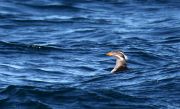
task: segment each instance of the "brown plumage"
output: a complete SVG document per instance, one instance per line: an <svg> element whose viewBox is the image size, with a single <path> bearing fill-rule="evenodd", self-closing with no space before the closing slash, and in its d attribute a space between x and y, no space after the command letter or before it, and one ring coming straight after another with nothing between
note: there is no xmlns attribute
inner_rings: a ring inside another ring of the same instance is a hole
<svg viewBox="0 0 180 109"><path fill-rule="evenodd" d="M112 71L110 72L113 73L114 73L120 70L123 70L127 68L126 62L127 58L127 57L123 52L119 51L112 51L110 52L109 52L105 55L110 56L112 56L116 58L116 64Z"/></svg>

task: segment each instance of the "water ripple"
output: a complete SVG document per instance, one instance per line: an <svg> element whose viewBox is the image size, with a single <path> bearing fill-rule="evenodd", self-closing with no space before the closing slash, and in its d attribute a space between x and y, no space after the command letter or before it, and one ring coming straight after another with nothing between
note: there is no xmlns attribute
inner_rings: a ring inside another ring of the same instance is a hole
<svg viewBox="0 0 180 109"><path fill-rule="evenodd" d="M0 0L0 7L0 59L0 107L3 109L14 109L18 108L25 109L79 109L90 108L97 109L101 108L105 109L134 108L138 109L143 108L150 109L155 108L162 109L166 108L171 109L177 109L180 107L179 90L179 70L180 72L179 64L180 60L179 31L180 18L177 13L179 12L179 2L167 0L166 1L158 0L151 1L135 0L136 1L128 0L72 0L68 1L64 0L59 1L55 0L30 0L26 1L22 0ZM115 59L104 54L113 50L123 50L130 60L127 61L128 69L116 74L109 73L113 68L115 63Z"/></svg>

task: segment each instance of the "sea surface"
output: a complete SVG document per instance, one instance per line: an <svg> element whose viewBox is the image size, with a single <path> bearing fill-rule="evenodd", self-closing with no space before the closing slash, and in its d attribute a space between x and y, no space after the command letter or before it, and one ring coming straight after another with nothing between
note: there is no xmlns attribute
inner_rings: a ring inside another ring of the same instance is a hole
<svg viewBox="0 0 180 109"><path fill-rule="evenodd" d="M0 109L180 109L180 0L0 0ZM111 50L123 50L128 57L128 69L114 74L110 73L115 64L115 58L104 55Z"/></svg>

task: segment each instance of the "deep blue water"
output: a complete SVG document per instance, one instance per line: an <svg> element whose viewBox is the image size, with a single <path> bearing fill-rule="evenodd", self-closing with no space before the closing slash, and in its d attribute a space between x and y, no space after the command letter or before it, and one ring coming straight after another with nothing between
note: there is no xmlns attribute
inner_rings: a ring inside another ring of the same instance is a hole
<svg viewBox="0 0 180 109"><path fill-rule="evenodd" d="M180 1L176 0L0 0L0 109L180 109L180 18ZM110 73L115 63L115 59L104 54L113 50L123 50L128 57L128 69L117 74Z"/></svg>

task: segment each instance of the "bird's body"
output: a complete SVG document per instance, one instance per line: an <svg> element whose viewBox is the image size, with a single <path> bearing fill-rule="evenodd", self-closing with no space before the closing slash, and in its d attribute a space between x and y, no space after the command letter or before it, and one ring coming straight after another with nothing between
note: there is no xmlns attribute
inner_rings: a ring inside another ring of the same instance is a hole
<svg viewBox="0 0 180 109"><path fill-rule="evenodd" d="M123 52L119 51L110 51L112 52L108 52L106 55L115 57L116 59L116 64L111 72L112 73L114 73L118 71L126 69L127 67L126 63L127 57Z"/></svg>

